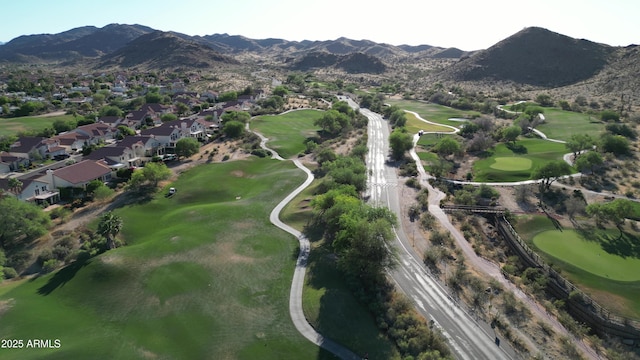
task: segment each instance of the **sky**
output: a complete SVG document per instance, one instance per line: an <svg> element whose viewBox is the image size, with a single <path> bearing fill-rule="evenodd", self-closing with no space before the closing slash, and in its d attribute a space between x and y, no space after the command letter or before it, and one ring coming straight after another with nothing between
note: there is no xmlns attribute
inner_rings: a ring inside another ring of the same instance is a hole
<svg viewBox="0 0 640 360"><path fill-rule="evenodd" d="M368 0L182 0L178 1L118 0L99 1L79 0L11 0L2 2L0 9L0 41L7 42L17 36L48 33L53 34L88 25L102 27L111 23L144 25L158 30L179 32L190 35L206 35L226 33L255 39L278 38L294 41L309 40L332 40L342 37L358 40L367 40L394 45L427 45L443 47L455 47L467 51L485 49L527 27L537 26L568 36L616 46L640 44L640 1L636 0L442 0L398 0L379 2Z"/></svg>

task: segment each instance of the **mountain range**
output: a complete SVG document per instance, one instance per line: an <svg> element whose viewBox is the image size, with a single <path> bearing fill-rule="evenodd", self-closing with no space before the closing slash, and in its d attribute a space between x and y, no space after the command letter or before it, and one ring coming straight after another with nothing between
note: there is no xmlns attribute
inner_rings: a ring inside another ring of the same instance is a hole
<svg viewBox="0 0 640 360"><path fill-rule="evenodd" d="M435 80L471 82L506 82L551 88L583 82L611 69L622 72L617 77L635 77L640 59L638 46L615 47L582 39L575 39L538 27L527 28L501 41L488 49L472 52L426 45L415 46L403 45L397 46L365 40L354 40L342 37L335 40L319 41L290 41L282 39L251 39L238 35L218 34L202 36L191 36L175 32L163 32L141 25L111 24L101 28L90 26L80 27L56 34L27 35L18 37L0 46L0 64L55 64L59 66L83 66L90 69L121 68L152 69L199 69L215 66L239 66L254 62L267 63L291 70L310 71L321 68L331 68L353 74L384 74L397 70L401 66L420 64L426 61L444 62L428 75ZM625 87L640 88L637 80L629 79L633 84L623 81Z"/></svg>

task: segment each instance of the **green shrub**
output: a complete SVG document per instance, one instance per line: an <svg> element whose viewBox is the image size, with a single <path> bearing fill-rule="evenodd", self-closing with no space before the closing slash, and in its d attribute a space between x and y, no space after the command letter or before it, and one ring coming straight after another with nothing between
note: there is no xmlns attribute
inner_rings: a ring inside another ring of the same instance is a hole
<svg viewBox="0 0 640 360"><path fill-rule="evenodd" d="M42 266L42 272L45 273L49 273L55 270L58 266L58 260L54 259L50 259L50 260L45 261L43 265Z"/></svg>
<svg viewBox="0 0 640 360"><path fill-rule="evenodd" d="M5 280L6 279L11 279L17 277L18 275L15 269L11 267L5 267L2 269Z"/></svg>

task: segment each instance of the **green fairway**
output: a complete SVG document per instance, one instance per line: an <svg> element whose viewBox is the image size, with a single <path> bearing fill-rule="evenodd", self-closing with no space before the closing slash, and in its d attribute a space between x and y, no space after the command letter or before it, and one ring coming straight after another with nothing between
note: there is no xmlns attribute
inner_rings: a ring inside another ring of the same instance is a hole
<svg viewBox="0 0 640 360"><path fill-rule="evenodd" d="M317 136L317 132L320 128L313 125L314 121L322 117L324 112L316 110L297 110L274 116L260 116L251 120L251 128L260 133L269 139L269 147L277 151L282 157L287 158L294 156L306 149L305 140L308 138Z"/></svg>
<svg viewBox="0 0 640 360"><path fill-rule="evenodd" d="M321 231L313 231L307 227L307 236L312 242L312 249L310 253L305 284L303 291L303 307L307 320L322 334L342 344L358 353L368 353L370 358L391 359L397 352L393 345L377 327L374 319L366 307L361 306L349 288L342 275L338 269L327 245L321 240L322 235ZM296 197L286 206L281 215L283 221L301 231L313 221L313 214L310 205L310 200L317 190L320 181L316 180L313 184Z"/></svg>
<svg viewBox="0 0 640 360"><path fill-rule="evenodd" d="M59 115L61 116L43 117L28 117L6 118L0 118L0 136L15 135L21 132L40 131L48 127L52 127L53 122L60 119L66 121L72 120L75 118L71 115Z"/></svg>
<svg viewBox="0 0 640 360"><path fill-rule="evenodd" d="M407 122L405 126L408 132L412 134L418 133L419 130L422 130L426 132L453 132L453 129L443 126L431 124L425 122L418 119L414 114L410 113L405 113L406 119L407 117Z"/></svg>
<svg viewBox="0 0 640 360"><path fill-rule="evenodd" d="M623 257L615 253L608 252L606 243L597 241L589 241L583 238L583 236L574 230L547 230L536 235L533 239L534 244L541 250L550 255L579 268L605 278L620 281L640 281L640 258L628 256ZM604 238L609 240L617 234L611 233L599 234Z"/></svg>
<svg viewBox="0 0 640 360"><path fill-rule="evenodd" d="M587 134L597 138L605 129L605 124L598 119L591 115L583 113L572 112L554 108L544 108L544 112L545 122L535 127L545 134L548 138L563 140L568 140L573 134Z"/></svg>
<svg viewBox="0 0 640 360"><path fill-rule="evenodd" d="M564 144L556 143L539 139L525 139L518 140L516 144L518 147L515 152L506 145L502 143L496 145L494 151L487 157L480 159L474 163L474 181L491 182L506 182L527 180L531 178L531 174L534 169L552 160L561 160L563 155L567 152Z"/></svg>
<svg viewBox="0 0 640 360"><path fill-rule="evenodd" d="M125 220L122 234L128 245L83 262L77 262L57 272L22 283L5 291L0 287L0 306L3 310L0 323L0 337L18 339L60 339L61 347L57 349L2 350L2 359L138 359L143 358L180 359L325 359L328 355L300 335L291 322L289 314L289 292L298 246L297 240L269 223L269 212L289 192L303 181L305 175L290 163L256 158L250 160L200 166L187 171L172 186L178 189L177 195L167 198L160 193L148 203L115 210Z"/></svg>
<svg viewBox="0 0 640 360"><path fill-rule="evenodd" d="M518 234L550 264L561 270L562 275L586 292L601 305L620 315L640 319L640 255L634 244L638 243L639 238L637 234L625 233L621 239L617 229L602 230L588 229L581 231L566 229L561 232L556 230L552 222L544 216L528 216L519 216L515 226Z"/></svg>
<svg viewBox="0 0 640 360"><path fill-rule="evenodd" d="M472 118L481 115L478 111L469 111L461 110L441 105L430 103L411 100L404 100L388 99L384 101L392 105L397 105L402 109L417 112L423 119L438 123L458 127L462 124L457 121L450 121L449 118Z"/></svg>
<svg viewBox="0 0 640 360"><path fill-rule="evenodd" d="M494 163L490 165L491 168L504 171L518 171L527 170L531 169L532 162L530 159L522 157L494 157Z"/></svg>

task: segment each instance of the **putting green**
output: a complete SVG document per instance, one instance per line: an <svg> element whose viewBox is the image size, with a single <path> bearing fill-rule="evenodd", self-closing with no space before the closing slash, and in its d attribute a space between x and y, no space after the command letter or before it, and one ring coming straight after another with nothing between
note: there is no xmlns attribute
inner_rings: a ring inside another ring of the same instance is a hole
<svg viewBox="0 0 640 360"><path fill-rule="evenodd" d="M605 251L599 241L587 241L577 232L573 230L566 230L562 231L554 230L547 230L536 235L533 240L534 244L541 250L551 256L585 271L607 279L621 281L636 281L640 280L640 259L632 257L622 257Z"/></svg>
<svg viewBox="0 0 640 360"><path fill-rule="evenodd" d="M530 159L521 157L496 157L494 163L490 165L491 168L504 171L520 171L530 169L532 165L532 161Z"/></svg>

